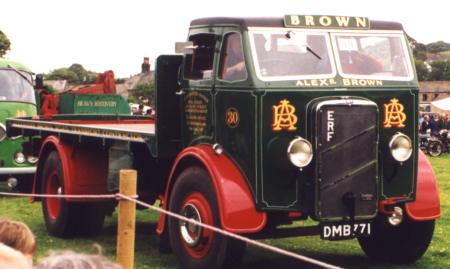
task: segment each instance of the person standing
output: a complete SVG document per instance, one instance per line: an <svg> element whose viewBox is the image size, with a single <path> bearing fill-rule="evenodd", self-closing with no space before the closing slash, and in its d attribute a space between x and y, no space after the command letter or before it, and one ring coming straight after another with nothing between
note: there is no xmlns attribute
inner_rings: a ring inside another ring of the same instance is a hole
<svg viewBox="0 0 450 269"><path fill-rule="evenodd" d="M430 119L429 115L424 115L424 120L422 122L420 130L421 130L421 133L427 133L427 130L431 129L431 126Z"/></svg>

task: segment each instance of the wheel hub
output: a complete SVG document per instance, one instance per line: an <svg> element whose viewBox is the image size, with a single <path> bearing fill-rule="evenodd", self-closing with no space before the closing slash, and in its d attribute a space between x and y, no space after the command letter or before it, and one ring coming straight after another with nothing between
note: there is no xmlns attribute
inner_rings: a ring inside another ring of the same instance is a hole
<svg viewBox="0 0 450 269"><path fill-rule="evenodd" d="M179 220L179 227L181 236L185 243L191 247L195 247L199 245L201 237L203 230L203 228L197 225L188 222L183 220ZM181 211L181 215L189 219L192 219L199 222L202 222L201 216L199 211L195 205L191 204L186 204Z"/></svg>

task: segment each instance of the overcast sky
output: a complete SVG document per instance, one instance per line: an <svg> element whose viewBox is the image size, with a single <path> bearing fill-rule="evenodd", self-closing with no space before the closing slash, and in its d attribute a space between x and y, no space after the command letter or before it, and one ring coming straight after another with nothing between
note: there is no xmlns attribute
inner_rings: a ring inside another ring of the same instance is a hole
<svg viewBox="0 0 450 269"><path fill-rule="evenodd" d="M170 54L174 52L174 42L185 41L190 21L194 18L216 16L282 16L286 14L366 16L373 20L401 21L407 33L421 43L428 43L442 40L450 43L450 22L446 0L415 1L411 0L276 0L183 0L179 1L171 0L153 1L145 0L3 0L1 3L0 28L9 38L12 43L11 51L6 54L6 58L26 63L35 73L45 72L62 67L68 67L73 63L81 63L86 69L98 72L113 70L117 77L127 77L140 72L140 67L144 56L150 57L152 65L157 56L163 54Z"/></svg>

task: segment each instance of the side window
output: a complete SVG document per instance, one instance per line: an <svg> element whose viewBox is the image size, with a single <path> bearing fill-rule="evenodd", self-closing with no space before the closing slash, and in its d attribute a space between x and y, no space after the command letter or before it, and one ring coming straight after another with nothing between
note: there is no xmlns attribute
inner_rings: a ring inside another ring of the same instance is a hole
<svg viewBox="0 0 450 269"><path fill-rule="evenodd" d="M241 35L238 33L229 33L225 35L223 49L221 59L219 77L220 79L228 81L234 81L245 80L247 77L247 72L245 64L242 44Z"/></svg>
<svg viewBox="0 0 450 269"><path fill-rule="evenodd" d="M194 47L192 55L187 55L185 60L184 73L185 78L192 79L211 79L212 75L215 48L217 40L217 36L212 34L198 34L189 37L189 41L192 41Z"/></svg>

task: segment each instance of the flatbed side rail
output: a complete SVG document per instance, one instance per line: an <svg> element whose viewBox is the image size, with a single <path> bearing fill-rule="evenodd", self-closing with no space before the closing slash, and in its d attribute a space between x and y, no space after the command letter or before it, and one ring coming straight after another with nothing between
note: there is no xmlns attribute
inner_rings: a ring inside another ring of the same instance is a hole
<svg viewBox="0 0 450 269"><path fill-rule="evenodd" d="M113 126L110 124L76 124L56 122L52 122L26 119L7 119L7 131L9 136L13 136L22 135L26 133L33 135L42 136L43 134L48 135L49 133L91 137L106 139L110 139L134 142L146 143L154 137L154 125L148 124L146 131L141 131L131 128L126 128L132 126L132 124L122 124L118 123Z"/></svg>

